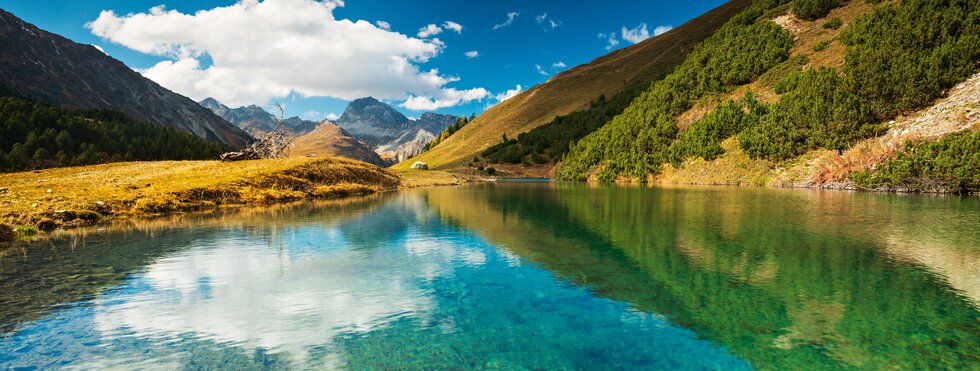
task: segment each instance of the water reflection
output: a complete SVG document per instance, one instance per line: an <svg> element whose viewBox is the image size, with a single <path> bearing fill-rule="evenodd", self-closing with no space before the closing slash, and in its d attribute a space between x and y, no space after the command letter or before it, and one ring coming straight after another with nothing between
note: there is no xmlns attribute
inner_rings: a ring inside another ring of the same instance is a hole
<svg viewBox="0 0 980 371"><path fill-rule="evenodd" d="M407 368L420 367L443 368L747 368L747 364L715 344L653 312L635 311L631 304L597 296L590 292L591 282L581 286L560 279L508 249L499 249L474 232L483 230L446 217L426 191L387 195L343 204L310 205L208 217L191 216L102 231L85 231L42 243L0 258L0 367L147 368ZM445 189L465 193L469 189ZM475 189L478 198L487 194Z"/></svg>
<svg viewBox="0 0 980 371"><path fill-rule="evenodd" d="M970 368L980 364L980 235L980 200L969 198L908 197L831 192L724 188L651 189L583 186L575 184L498 184L420 190L331 202L260 209L214 215L185 215L82 231L0 253L0 367L285 368L719 368L723 369Z"/></svg>
<svg viewBox="0 0 980 371"><path fill-rule="evenodd" d="M675 323L691 328L762 368L967 368L978 365L980 323L976 306L980 241L977 199L881 196L849 193L722 188L644 189L554 184L548 187L498 185L465 194L435 189L427 194L434 208L526 260L539 263L565 279L594 287L596 294L630 303L645 311L666 314Z"/></svg>

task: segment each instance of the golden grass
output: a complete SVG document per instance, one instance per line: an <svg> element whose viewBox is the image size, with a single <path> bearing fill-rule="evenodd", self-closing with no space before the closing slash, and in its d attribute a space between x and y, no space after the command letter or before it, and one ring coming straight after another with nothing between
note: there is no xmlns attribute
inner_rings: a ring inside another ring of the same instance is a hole
<svg viewBox="0 0 980 371"><path fill-rule="evenodd" d="M424 170L406 169L388 169L393 173L399 177L401 181L401 188L413 188L434 186L457 185L469 182L482 180L480 179L484 178L475 173L468 173L460 171Z"/></svg>
<svg viewBox="0 0 980 371"><path fill-rule="evenodd" d="M688 159L679 169L668 165L660 174L647 180L651 182L666 184L723 185L763 186L769 183L777 164L766 160L754 160L742 151L737 140L731 137L720 144L726 152L710 162L700 158Z"/></svg>
<svg viewBox="0 0 980 371"><path fill-rule="evenodd" d="M357 161L328 157L246 161L229 163L214 161L177 161L133 162L62 168L6 174L0 174L0 222L45 230L89 224L109 218L135 217L214 208L230 205L267 204L321 197L335 197L352 194L368 193L395 188L400 184L398 177L378 167Z"/></svg>

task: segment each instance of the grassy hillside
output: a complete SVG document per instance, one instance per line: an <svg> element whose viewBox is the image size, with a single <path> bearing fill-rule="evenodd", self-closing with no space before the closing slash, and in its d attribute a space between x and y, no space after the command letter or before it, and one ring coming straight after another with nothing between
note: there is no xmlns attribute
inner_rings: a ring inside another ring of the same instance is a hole
<svg viewBox="0 0 980 371"><path fill-rule="evenodd" d="M664 34L605 55L587 64L581 65L556 75L548 81L494 106L431 150L416 157L396 165L395 168L406 168L416 161L423 161L436 168L447 168L463 166L484 150L499 142L504 133L513 138L522 133L552 121L556 116L563 115L588 108L590 103L601 95L612 97L635 81L650 81L661 76L676 66L693 47L712 34L732 16L748 6L751 0L734 0Z"/></svg>
<svg viewBox="0 0 980 371"><path fill-rule="evenodd" d="M335 158L292 158L286 159L245 161L229 163L214 161L184 161L130 162L4 174L0 174L0 222L21 226L23 233L87 224L111 217L129 217L214 208L226 205L263 204L312 198L332 197L356 193L367 193L398 187L399 178L378 167L357 161Z"/></svg>
<svg viewBox="0 0 980 371"><path fill-rule="evenodd" d="M386 163L376 152L348 134L339 126L330 122L323 122L310 132L295 138L292 143L293 147L290 153L294 156L338 156L366 162L383 167Z"/></svg>
<svg viewBox="0 0 980 371"><path fill-rule="evenodd" d="M725 153L721 142L735 136L739 148L753 160L768 160L778 165L794 161L810 151L824 149L843 151L865 138L879 135L888 129L882 123L904 113L930 105L948 89L977 71L980 57L980 5L970 1L915 0L881 3L847 24L833 13L833 9L845 2L819 2L823 8L800 18L793 14L778 16L792 9L800 9L802 0L795 0L788 6L777 1L759 1L698 47L673 74L656 83L612 122L574 145L558 173L561 178L581 180L644 180L663 171L666 166L684 166L687 159L698 158L709 161ZM687 126L678 126L678 120L705 98L725 96L734 100L708 108ZM750 93L738 98L730 93L768 79L772 86L768 99L760 100ZM832 48L844 57L839 63L823 54ZM782 67L809 60L810 56L820 56L799 69ZM826 30L808 36L802 31L812 31L816 23ZM810 55L799 53L801 43L810 45ZM848 6L865 1L854 0Z"/></svg>

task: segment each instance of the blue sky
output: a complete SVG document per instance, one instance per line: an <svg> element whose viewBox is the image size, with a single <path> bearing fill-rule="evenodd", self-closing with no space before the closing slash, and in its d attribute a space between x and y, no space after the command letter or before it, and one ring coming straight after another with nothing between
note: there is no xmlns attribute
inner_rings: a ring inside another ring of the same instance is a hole
<svg viewBox="0 0 980 371"><path fill-rule="evenodd" d="M347 0L340 4L313 4L330 8L321 12L309 12L313 0L267 0L278 4L274 11L263 11L255 4L240 4L236 1L110 0L103 1L51 0L0 0L0 7L42 28L81 43L97 45L114 57L171 89L196 99L209 94L234 106L249 103L265 106L274 101L285 103L288 117L294 115L316 118L342 113L349 99L365 94L378 95L411 118L425 111L458 114L478 113L499 101L508 90L525 89L547 80L553 74L591 60L613 49L624 47L663 26L676 26L723 3L719 0L688 2L648 1L612 1L601 4L582 1L545 2L507 1L481 2L459 1L415 1ZM331 17L336 21L367 21L362 23L320 24L318 19ZM418 34L430 23L441 31L433 35ZM278 54L263 60L258 54L275 47ZM212 12L211 17L194 17L199 11ZM114 12L100 19L100 13L107 10ZM217 8L240 10L216 13ZM517 13L509 24L507 15ZM458 32L453 30L456 23L463 28ZM406 60L407 66L391 60ZM475 50L476 58L465 55ZM165 6L153 13L150 8Z"/></svg>

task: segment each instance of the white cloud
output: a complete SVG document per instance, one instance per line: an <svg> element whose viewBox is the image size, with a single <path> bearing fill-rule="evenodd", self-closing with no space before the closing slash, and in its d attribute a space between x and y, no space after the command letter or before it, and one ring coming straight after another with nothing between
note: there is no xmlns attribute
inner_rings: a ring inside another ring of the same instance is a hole
<svg viewBox="0 0 980 371"><path fill-rule="evenodd" d="M637 43L642 41L650 37L650 35L647 29L647 23L641 23L641 24L633 28L622 27L621 29L622 39L631 43Z"/></svg>
<svg viewBox="0 0 980 371"><path fill-rule="evenodd" d="M391 30L391 26L389 22L379 20L375 22L375 23L379 29L380 28L384 30L389 31Z"/></svg>
<svg viewBox="0 0 980 371"><path fill-rule="evenodd" d="M493 30L498 30L498 29L506 27L512 24L515 19L519 16L519 12L510 12L508 13L507 14L507 19L505 22L492 26Z"/></svg>
<svg viewBox="0 0 980 371"><path fill-rule="evenodd" d="M542 14L535 17L536 23L547 26L553 29L557 28L561 22L558 22L553 19L548 19L548 12Z"/></svg>
<svg viewBox="0 0 980 371"><path fill-rule="evenodd" d="M451 107L463 103L467 103L473 101L482 100L490 95L488 91L482 88L476 88L463 90L459 90L451 88L446 88L437 96L411 96L401 104L399 106L412 110L421 111L429 111L436 110L440 108Z"/></svg>
<svg viewBox="0 0 980 371"><path fill-rule="evenodd" d="M451 30L456 32L457 34L462 32L463 28L464 27L460 24L452 21L446 21L443 26L446 29Z"/></svg>
<svg viewBox="0 0 980 371"><path fill-rule="evenodd" d="M552 64L552 69L555 69L564 68L568 66L562 61L559 61Z"/></svg>
<svg viewBox="0 0 980 371"><path fill-rule="evenodd" d="M475 51L468 51L463 54L468 58L466 59L470 59L478 57L480 55L479 52L474 50Z"/></svg>
<svg viewBox="0 0 980 371"><path fill-rule="evenodd" d="M396 101L418 96L441 97L457 91L446 86L459 78L441 75L437 69L424 70L419 66L439 54L445 45L437 39L420 39L390 31L369 22L334 18L333 10L343 3L335 1L295 0L242 0L236 4L187 14L155 6L147 12L121 16L111 11L102 11L98 18L86 25L96 36L140 52L165 57L164 61L142 71L145 76L170 89L196 100L212 97L232 106L263 103L295 93L301 96L326 96L349 100L367 96Z"/></svg>
<svg viewBox="0 0 980 371"><path fill-rule="evenodd" d="M651 35L647 28L647 23L642 23L633 28L622 27L621 30L623 40L634 44L642 41L652 36ZM667 25L656 26L652 35L653 36L657 36L666 32L672 29L673 26Z"/></svg>
<svg viewBox="0 0 980 371"><path fill-rule="evenodd" d="M308 111L303 114L303 118L307 120L319 120L322 116L323 115L319 112L314 110L309 110L311 111Z"/></svg>
<svg viewBox="0 0 980 371"><path fill-rule="evenodd" d="M600 33L596 36L601 39L605 39L607 41L606 50L610 50L618 46L619 42L615 32L608 33L610 34Z"/></svg>
<svg viewBox="0 0 980 371"><path fill-rule="evenodd" d="M522 92L522 87L519 83L514 89L510 89L498 94L493 97L499 102L506 100Z"/></svg>
<svg viewBox="0 0 980 371"><path fill-rule="evenodd" d="M335 121L339 119L339 117L337 114L333 113L328 113L325 118L330 121Z"/></svg>
<svg viewBox="0 0 980 371"><path fill-rule="evenodd" d="M536 64L535 67L538 73L545 76L549 76L549 73L544 70L540 65Z"/></svg>
<svg viewBox="0 0 980 371"><path fill-rule="evenodd" d="M426 38L440 33L444 30L438 26L434 24L428 24L428 25L420 29L416 36L422 38Z"/></svg>
<svg viewBox="0 0 980 371"><path fill-rule="evenodd" d="M105 50L101 47L99 45L91 44L89 44L104 54L106 54Z"/></svg>

